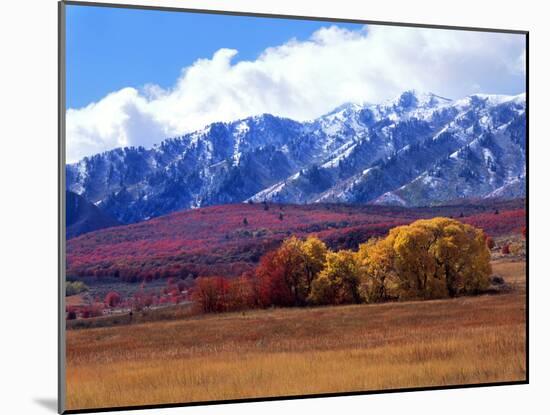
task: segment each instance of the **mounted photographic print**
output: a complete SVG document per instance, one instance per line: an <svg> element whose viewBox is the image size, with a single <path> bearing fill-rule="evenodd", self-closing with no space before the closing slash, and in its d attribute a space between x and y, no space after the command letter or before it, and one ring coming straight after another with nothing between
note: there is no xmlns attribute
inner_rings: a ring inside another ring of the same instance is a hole
<svg viewBox="0 0 550 415"><path fill-rule="evenodd" d="M63 2L60 6L60 356L59 411L68 412L159 407L493 385L527 383L527 292L528 32L184 9Z"/></svg>

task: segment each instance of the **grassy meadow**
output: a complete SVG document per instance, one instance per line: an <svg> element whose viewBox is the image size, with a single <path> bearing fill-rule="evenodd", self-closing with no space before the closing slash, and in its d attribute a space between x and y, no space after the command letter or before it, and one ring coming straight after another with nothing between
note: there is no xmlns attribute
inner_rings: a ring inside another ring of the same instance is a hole
<svg viewBox="0 0 550 415"><path fill-rule="evenodd" d="M503 276L513 289L509 293L442 300L296 309L275 309L208 315L187 316L180 319L80 330L67 330L67 409L76 409L293 395L524 380L526 375L525 342L525 262L493 261L493 272Z"/></svg>

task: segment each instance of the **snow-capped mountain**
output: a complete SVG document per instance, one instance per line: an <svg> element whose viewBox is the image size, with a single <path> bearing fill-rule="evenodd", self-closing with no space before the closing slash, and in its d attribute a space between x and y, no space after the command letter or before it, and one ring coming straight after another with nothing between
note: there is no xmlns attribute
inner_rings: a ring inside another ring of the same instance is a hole
<svg viewBox="0 0 550 415"><path fill-rule="evenodd" d="M510 96L478 94L454 101L435 95L407 91L394 100L379 104L346 104L315 120L303 123L266 114L228 123L214 123L200 131L169 139L150 149L140 148L117 149L85 158L66 168L68 189L84 197L123 222L131 223L177 210L216 204L266 200L287 203L333 202L426 205L463 197L517 197L525 195L525 132L526 128L525 95Z"/></svg>

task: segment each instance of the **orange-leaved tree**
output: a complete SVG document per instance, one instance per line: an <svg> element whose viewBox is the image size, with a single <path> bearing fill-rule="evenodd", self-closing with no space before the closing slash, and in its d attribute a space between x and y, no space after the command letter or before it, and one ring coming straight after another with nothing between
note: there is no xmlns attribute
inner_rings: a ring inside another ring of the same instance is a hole
<svg viewBox="0 0 550 415"><path fill-rule="evenodd" d="M327 249L325 244L315 237L311 236L304 241L294 237L285 240L279 248L266 254L261 258L260 263L256 270L256 276L259 281L259 293L260 303L264 306L274 305L283 306L302 306L306 304L311 288L311 284L324 266Z"/></svg>

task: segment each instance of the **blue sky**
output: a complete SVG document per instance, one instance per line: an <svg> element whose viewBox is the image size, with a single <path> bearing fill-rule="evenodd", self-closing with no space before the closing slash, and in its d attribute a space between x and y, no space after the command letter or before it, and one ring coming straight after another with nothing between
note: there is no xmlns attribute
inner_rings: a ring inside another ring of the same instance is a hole
<svg viewBox="0 0 550 415"><path fill-rule="evenodd" d="M239 53L233 63L242 60L254 60L265 48L287 42L291 38L305 40L314 32L328 23L320 22L288 20L251 17L232 17L204 14L68 5L67 10L67 62L67 108L78 108L100 99L108 93L126 86L140 87L145 84L154 83L165 88L170 87L178 77L182 68L191 65L196 59L209 57L221 47L238 49ZM338 24L351 30L361 29L361 25L350 24Z"/></svg>

